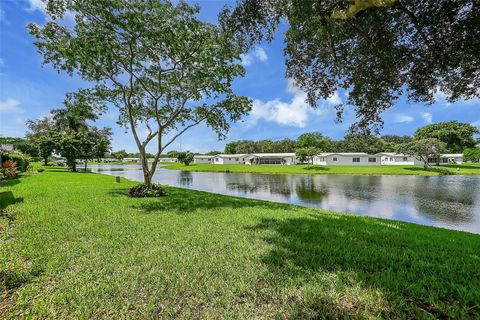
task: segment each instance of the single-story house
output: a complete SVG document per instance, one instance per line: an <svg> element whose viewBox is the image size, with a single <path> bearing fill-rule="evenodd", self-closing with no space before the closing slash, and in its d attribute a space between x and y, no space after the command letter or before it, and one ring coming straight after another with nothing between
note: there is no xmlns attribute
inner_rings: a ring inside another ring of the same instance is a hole
<svg viewBox="0 0 480 320"><path fill-rule="evenodd" d="M209 164L213 163L213 160L214 156L210 155L194 155L194 163L198 163Z"/></svg>
<svg viewBox="0 0 480 320"><path fill-rule="evenodd" d="M248 160L247 156L249 155L245 154L219 154L214 156L213 155L212 163L215 164L246 164Z"/></svg>
<svg viewBox="0 0 480 320"><path fill-rule="evenodd" d="M294 153L256 153L252 154L219 154L214 156L202 155L194 155L194 163L229 164L274 164L287 165L294 164L298 163L297 158Z"/></svg>
<svg viewBox="0 0 480 320"><path fill-rule="evenodd" d="M378 166L382 164L380 155L370 155L366 153L362 153L322 153L318 155L314 156L313 163L319 165L333 165L356 166Z"/></svg>
<svg viewBox="0 0 480 320"><path fill-rule="evenodd" d="M378 153L378 154L381 158L381 165L414 165L418 164L418 161L415 156L410 156L402 154L392 153L387 152L383 153Z"/></svg>
<svg viewBox="0 0 480 320"><path fill-rule="evenodd" d="M364 153L322 153L314 157L314 164L323 165L342 165L365 166L390 165L423 165L422 161L418 160L416 156L384 152L386 153L379 153L371 155ZM441 154L439 162L440 165L451 164L459 164L463 163L463 154ZM437 161L436 157L428 158L429 165L435 165Z"/></svg>
<svg viewBox="0 0 480 320"><path fill-rule="evenodd" d="M273 164L290 165L299 163L295 154L296 153L256 153L248 156L248 160L247 164Z"/></svg>

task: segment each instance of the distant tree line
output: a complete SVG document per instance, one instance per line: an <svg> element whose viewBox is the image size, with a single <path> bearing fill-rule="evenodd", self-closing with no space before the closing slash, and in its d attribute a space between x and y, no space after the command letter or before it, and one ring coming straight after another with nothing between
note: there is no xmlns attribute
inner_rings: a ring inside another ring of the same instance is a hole
<svg viewBox="0 0 480 320"><path fill-rule="evenodd" d="M224 153L228 154L269 153L296 152L302 157L308 158L309 155L321 152L365 152L370 154L374 154L380 152L397 152L400 146L416 141L427 139L432 139L442 143L443 151L454 153L461 153L467 149L471 149L468 154L475 154L476 146L480 143L480 139L476 139L474 136L480 133L477 127L467 123L461 123L457 121L449 121L428 125L420 128L415 132L413 136L405 135L384 135L380 136L368 134L358 134L350 133L346 135L340 140L334 140L318 132L305 133L299 136L296 140L288 139L284 139L275 141L269 140L261 140L257 141L249 140L240 140L227 143ZM219 152L213 151L208 154L215 154Z"/></svg>

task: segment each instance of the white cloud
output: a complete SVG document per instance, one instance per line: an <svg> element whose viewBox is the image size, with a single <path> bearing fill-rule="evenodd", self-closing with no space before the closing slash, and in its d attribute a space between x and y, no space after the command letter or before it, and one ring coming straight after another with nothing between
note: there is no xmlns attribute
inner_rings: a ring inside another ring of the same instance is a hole
<svg viewBox="0 0 480 320"><path fill-rule="evenodd" d="M44 15L47 20L48 16L46 7L46 3L42 0L28 0L29 7L25 9L29 12L33 12L38 11ZM72 24L75 20L75 16L73 12L69 11L67 11L64 16L64 21L69 22L67 23Z"/></svg>
<svg viewBox="0 0 480 320"><path fill-rule="evenodd" d="M20 102L12 98L8 98L7 100L1 101L0 102L0 113L24 113L25 111L23 108L19 107L20 103Z"/></svg>
<svg viewBox="0 0 480 320"><path fill-rule="evenodd" d="M396 114L394 118L394 123L409 123L413 121L415 119L411 116L402 114Z"/></svg>
<svg viewBox="0 0 480 320"><path fill-rule="evenodd" d="M255 123L259 118L269 122L274 122L282 125L293 126L302 128L305 127L311 114L320 115L324 113L324 109L319 109L322 107L329 105L336 105L343 102L337 92L327 99L322 101L318 110L311 108L306 101L307 94L297 87L291 79L288 79L286 91L294 96L292 97L291 102L285 102L277 98L266 102L256 99L253 101L253 105L251 113L250 124Z"/></svg>
<svg viewBox="0 0 480 320"><path fill-rule="evenodd" d="M268 60L268 56L265 50L261 47L255 47L250 53L244 54L241 55L241 63L243 66L247 66L251 65L254 61L258 60L259 61L264 62Z"/></svg>
<svg viewBox="0 0 480 320"><path fill-rule="evenodd" d="M0 22L3 22L8 24L8 20L7 22L5 11L1 8L0 9Z"/></svg>
<svg viewBox="0 0 480 320"><path fill-rule="evenodd" d="M266 51L261 47L256 47L253 52L254 56L260 60L260 61L264 62L268 60L268 57Z"/></svg>
<svg viewBox="0 0 480 320"><path fill-rule="evenodd" d="M421 115L422 119L426 122L424 123L431 124L432 122L432 114L427 112L423 112L425 113L421 113Z"/></svg>

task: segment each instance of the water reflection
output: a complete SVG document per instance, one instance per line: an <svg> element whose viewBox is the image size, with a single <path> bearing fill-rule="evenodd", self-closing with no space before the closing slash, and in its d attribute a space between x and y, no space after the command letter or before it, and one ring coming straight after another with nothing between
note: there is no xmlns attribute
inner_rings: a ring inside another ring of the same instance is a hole
<svg viewBox="0 0 480 320"><path fill-rule="evenodd" d="M371 176L349 175L284 175L194 172L158 169L154 177L154 181L164 184L223 194L253 198L355 213L363 215L412 222L480 233L480 176L447 176L431 177L409 176ZM121 166L117 165L92 166L92 171L113 175L119 175L133 180L142 181L142 174L140 166L132 165Z"/></svg>

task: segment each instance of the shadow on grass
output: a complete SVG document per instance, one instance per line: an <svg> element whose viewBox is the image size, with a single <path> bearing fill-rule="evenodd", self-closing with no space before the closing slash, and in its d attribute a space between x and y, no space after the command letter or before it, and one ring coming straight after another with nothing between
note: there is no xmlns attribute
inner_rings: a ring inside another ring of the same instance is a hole
<svg viewBox="0 0 480 320"><path fill-rule="evenodd" d="M162 211L173 211L179 213L190 213L200 209L232 208L259 207L282 210L288 210L292 207L286 204L275 203L257 200L238 198L205 192L171 187L164 187L168 195L154 198L132 198L133 208L142 210L146 213L162 213ZM111 190L110 194L120 196L128 197L128 189L120 189Z"/></svg>
<svg viewBox="0 0 480 320"><path fill-rule="evenodd" d="M10 187L20 183L21 181L21 179L19 178L15 179L3 180L0 180L0 187Z"/></svg>
<svg viewBox="0 0 480 320"><path fill-rule="evenodd" d="M342 307L320 296L311 298L312 305L302 305L298 307L306 312L299 318L322 317L322 315L308 314L320 305L325 305L334 309L328 311L337 317L350 316L355 317L355 307L365 310L361 303L368 299L363 290L379 290L389 307L379 311L385 318L474 318L480 315L480 267L480 238L476 235L423 227L385 220L374 220L338 215L314 215L309 217L285 219L265 219L258 225L250 230L270 235L264 239L274 248L262 259L279 283L284 279L296 279L304 283L312 283L322 276L334 275L337 279L333 281L334 291L350 304L350 308ZM360 294L349 296L347 288L353 288L361 286Z"/></svg>
<svg viewBox="0 0 480 320"><path fill-rule="evenodd" d="M17 198L14 196L12 191L0 191L0 210L2 210L6 209L9 205L17 203L23 202L23 198Z"/></svg>
<svg viewBox="0 0 480 320"><path fill-rule="evenodd" d="M304 170L313 171L329 171L330 169L330 168L323 166L309 165L301 168Z"/></svg>

